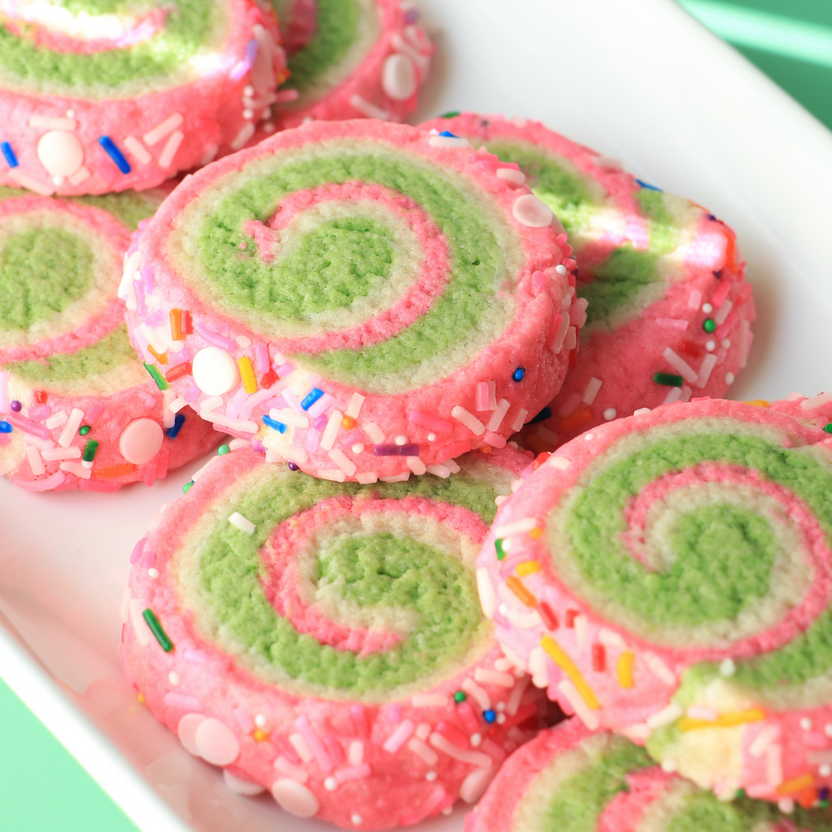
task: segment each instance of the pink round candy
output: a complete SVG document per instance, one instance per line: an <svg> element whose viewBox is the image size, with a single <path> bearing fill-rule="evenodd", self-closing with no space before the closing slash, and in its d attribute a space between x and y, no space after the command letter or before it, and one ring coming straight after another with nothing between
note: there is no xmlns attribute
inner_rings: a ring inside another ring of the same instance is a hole
<svg viewBox="0 0 832 832"><path fill-rule="evenodd" d="M164 430L155 420L145 417L130 422L122 433L119 439L119 451L127 462L137 465L142 465L149 461L158 453L162 446L164 438Z"/></svg>
<svg viewBox="0 0 832 832"><path fill-rule="evenodd" d="M231 764L240 754L240 744L233 732L222 722L214 718L206 718L198 726L195 733L195 743L201 757L211 764L222 766Z"/></svg>

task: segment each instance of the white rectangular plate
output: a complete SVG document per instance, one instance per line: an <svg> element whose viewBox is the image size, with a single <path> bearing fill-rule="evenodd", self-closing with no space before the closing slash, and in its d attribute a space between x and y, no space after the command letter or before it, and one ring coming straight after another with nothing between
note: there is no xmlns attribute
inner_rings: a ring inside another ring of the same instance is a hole
<svg viewBox="0 0 832 832"><path fill-rule="evenodd" d="M427 23L436 36L438 56L417 120L456 108L534 118L607 155L618 157L641 178L704 204L736 229L756 293L759 318L750 364L733 390L735 398L779 398L796 389L810 396L831 384L824 358L832 353L832 248L828 245L832 175L832 135L735 52L710 35L669 0L421 0ZM141 829L213 832L284 830L314 832L332 827L287 816L266 797L243 799L224 789L219 771L190 757L168 731L157 724L121 679L118 657L120 597L127 581L129 553L162 503L174 499L190 476L177 472L151 490L138 485L116 494L28 494L0 481L0 669L9 684L113 797ZM461 830L462 812L429 825L436 832Z"/></svg>

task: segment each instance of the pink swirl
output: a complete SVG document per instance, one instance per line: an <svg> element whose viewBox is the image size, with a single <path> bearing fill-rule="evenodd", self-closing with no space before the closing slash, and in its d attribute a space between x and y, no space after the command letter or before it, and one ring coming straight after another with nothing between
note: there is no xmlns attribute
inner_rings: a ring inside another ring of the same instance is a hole
<svg viewBox="0 0 832 832"><path fill-rule="evenodd" d="M299 632L311 635L320 643L328 645L338 650L356 652L360 657L394 648L403 639L396 633L384 632L371 628L351 627L328 619L315 604L308 605L297 590L302 579L298 571L298 558L319 533L342 519L381 512L389 516L398 513L427 517L452 529L457 535L468 538L475 544L480 544L487 534L488 526L478 515L469 509L414 496L398 499L355 500L347 495L328 499L284 521L277 526L262 551L263 560L269 574L263 580L265 597L280 616L288 620Z"/></svg>
<svg viewBox="0 0 832 832"><path fill-rule="evenodd" d="M763 479L757 471L738 466L714 462L706 462L677 473L669 473L648 484L623 510L628 529L620 535L626 549L633 558L649 569L649 558L644 550L646 525L653 505L664 500L676 489L700 486L705 483L718 483L723 485L750 486L778 502L784 513L800 534L803 546L809 557L809 566L813 576L802 602L790 610L787 616L775 627L735 643L727 650L714 651L708 648L684 650L685 655L695 659L712 660L717 654L720 658L729 654L733 660L775 650L789 643L808 627L829 606L832 595L832 555L824 532L807 504L785 487Z"/></svg>
<svg viewBox="0 0 832 832"><path fill-rule="evenodd" d="M246 223L246 231L255 238L263 260L270 263L275 257L269 250L269 243L274 240L270 233L285 228L297 215L322 203L332 201L367 201L382 205L408 225L423 249L421 275L397 302L364 323L320 336L284 338L274 342L285 353L313 353L341 349L357 349L390 339L411 325L428 312L447 284L450 271L450 258L447 243L442 232L417 203L409 198L384 187L360 182L349 182L340 185L332 184L295 192L285 198L267 224L252 222Z"/></svg>

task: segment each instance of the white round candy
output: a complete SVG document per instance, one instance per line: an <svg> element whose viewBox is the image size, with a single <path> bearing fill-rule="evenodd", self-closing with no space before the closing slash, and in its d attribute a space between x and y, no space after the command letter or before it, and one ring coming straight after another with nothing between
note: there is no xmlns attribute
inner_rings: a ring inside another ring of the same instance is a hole
<svg viewBox="0 0 832 832"><path fill-rule="evenodd" d="M319 808L319 803L313 792L305 786L297 781L287 778L278 779L272 786L271 792L276 802L286 811L299 817L306 818L314 816Z"/></svg>
<svg viewBox="0 0 832 832"><path fill-rule="evenodd" d="M240 744L233 732L222 722L213 718L206 718L197 728L195 734L195 741L199 754L209 763L220 766L230 765L240 754Z"/></svg>
<svg viewBox="0 0 832 832"><path fill-rule="evenodd" d="M135 465L142 465L150 461L161 449L164 439L164 430L157 422L152 419L145 417L130 422L121 434L119 440L119 451L126 461Z"/></svg>
<svg viewBox="0 0 832 832"><path fill-rule="evenodd" d="M177 734L182 744L187 751L195 756L200 756L196 743L196 733L197 729L206 718L202 714L190 713L182 717L179 722L177 729Z"/></svg>
<svg viewBox="0 0 832 832"><path fill-rule="evenodd" d="M416 70L412 60L405 55L396 53L389 56L383 65L382 84L384 92L391 98L398 101L408 100L417 89L417 79Z"/></svg>
<svg viewBox="0 0 832 832"><path fill-rule="evenodd" d="M213 396L221 396L236 386L239 378L239 372L237 364L233 357L226 351L216 346L210 346L199 351L195 356L192 362L192 371L195 383L203 393Z"/></svg>
<svg viewBox="0 0 832 832"><path fill-rule="evenodd" d="M75 135L67 131L55 130L44 134L38 142L37 153L39 160L50 174L55 177L67 177L75 173L83 166L84 158L83 146Z"/></svg>
<svg viewBox="0 0 832 832"><path fill-rule="evenodd" d="M545 227L551 224L554 218L554 212L543 201L533 194L523 194L514 203L512 212L516 220L527 227Z"/></svg>
<svg viewBox="0 0 832 832"><path fill-rule="evenodd" d="M228 770L224 770L223 774L225 782L228 788L237 793L247 796L255 796L260 794L266 790L260 784L239 778L232 774Z"/></svg>

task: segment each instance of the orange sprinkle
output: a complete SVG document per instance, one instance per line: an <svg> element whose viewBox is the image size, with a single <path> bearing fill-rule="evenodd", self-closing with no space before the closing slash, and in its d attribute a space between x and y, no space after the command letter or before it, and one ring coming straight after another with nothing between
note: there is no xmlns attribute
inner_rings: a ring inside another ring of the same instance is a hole
<svg viewBox="0 0 832 832"><path fill-rule="evenodd" d="M540 571L541 567L539 561L530 560L518 564L515 571L520 578Z"/></svg>
<svg viewBox="0 0 832 832"><path fill-rule="evenodd" d="M129 475L133 473L135 469L134 465L130 463L123 463L107 467L94 469L94 474L97 479L105 479L116 478Z"/></svg>
<svg viewBox="0 0 832 832"><path fill-rule="evenodd" d="M617 660L617 674L619 685L623 688L630 689L634 687L633 672L633 666L635 658L635 654L631 651L625 651L620 654Z"/></svg>
<svg viewBox="0 0 832 832"><path fill-rule="evenodd" d="M759 399L758 400L754 400L743 402L747 404L765 408L769 408L770 406L769 402L765 400Z"/></svg>
<svg viewBox="0 0 832 832"><path fill-rule="evenodd" d="M789 795L797 793L813 787L814 783L814 779L813 775L807 773L798 777L782 782L777 789L778 795Z"/></svg>
<svg viewBox="0 0 832 832"><path fill-rule="evenodd" d="M137 697L138 701L141 703L145 703L145 698L142 693L139 693Z"/></svg>
<svg viewBox="0 0 832 832"><path fill-rule="evenodd" d="M351 430L356 427L356 419L350 416L345 415L342 419L341 422L342 427L346 430Z"/></svg>
<svg viewBox="0 0 832 832"><path fill-rule="evenodd" d="M490 445L486 444L484 444L478 449L483 453L487 453L485 454L491 453L493 449Z"/></svg>
<svg viewBox="0 0 832 832"><path fill-rule="evenodd" d="M801 791L797 797L797 802L804 808L808 809L813 807L818 797L818 792L816 788L811 788Z"/></svg>
<svg viewBox="0 0 832 832"><path fill-rule="evenodd" d="M763 711L757 708L753 708L744 711L728 713L720 715L716 720L706 720L683 717L678 724L679 729L684 732L694 730L713 728L719 728L734 727L741 724L762 721L766 718Z"/></svg>
<svg viewBox="0 0 832 832"><path fill-rule="evenodd" d="M560 432L568 432L592 420L592 411L588 408L582 408L569 416L561 420L560 427Z"/></svg>
<svg viewBox="0 0 832 832"><path fill-rule="evenodd" d="M506 580L507 587L528 607L534 607L537 603L537 599L522 583L517 577L509 576Z"/></svg>
<svg viewBox="0 0 832 832"><path fill-rule="evenodd" d="M266 732L259 728L254 731L253 737L256 741L261 742L267 741L269 739L270 735Z"/></svg>
<svg viewBox="0 0 832 832"><path fill-rule="evenodd" d="M152 346L148 344L148 350L158 362L160 364L164 365L168 363L168 357L166 352L161 354L156 351Z"/></svg>
<svg viewBox="0 0 832 832"><path fill-rule="evenodd" d="M529 537L533 539L537 539L541 537L542 533L542 528L536 527L529 531Z"/></svg>
<svg viewBox="0 0 832 832"><path fill-rule="evenodd" d="M536 453L548 453L554 450L554 447L544 441L542 438L535 434L531 434L525 438L527 443Z"/></svg>
<svg viewBox="0 0 832 832"><path fill-rule="evenodd" d="M182 330L181 321L181 309L175 308L170 310L170 324L172 340L178 341L180 340L184 340L185 336Z"/></svg>

